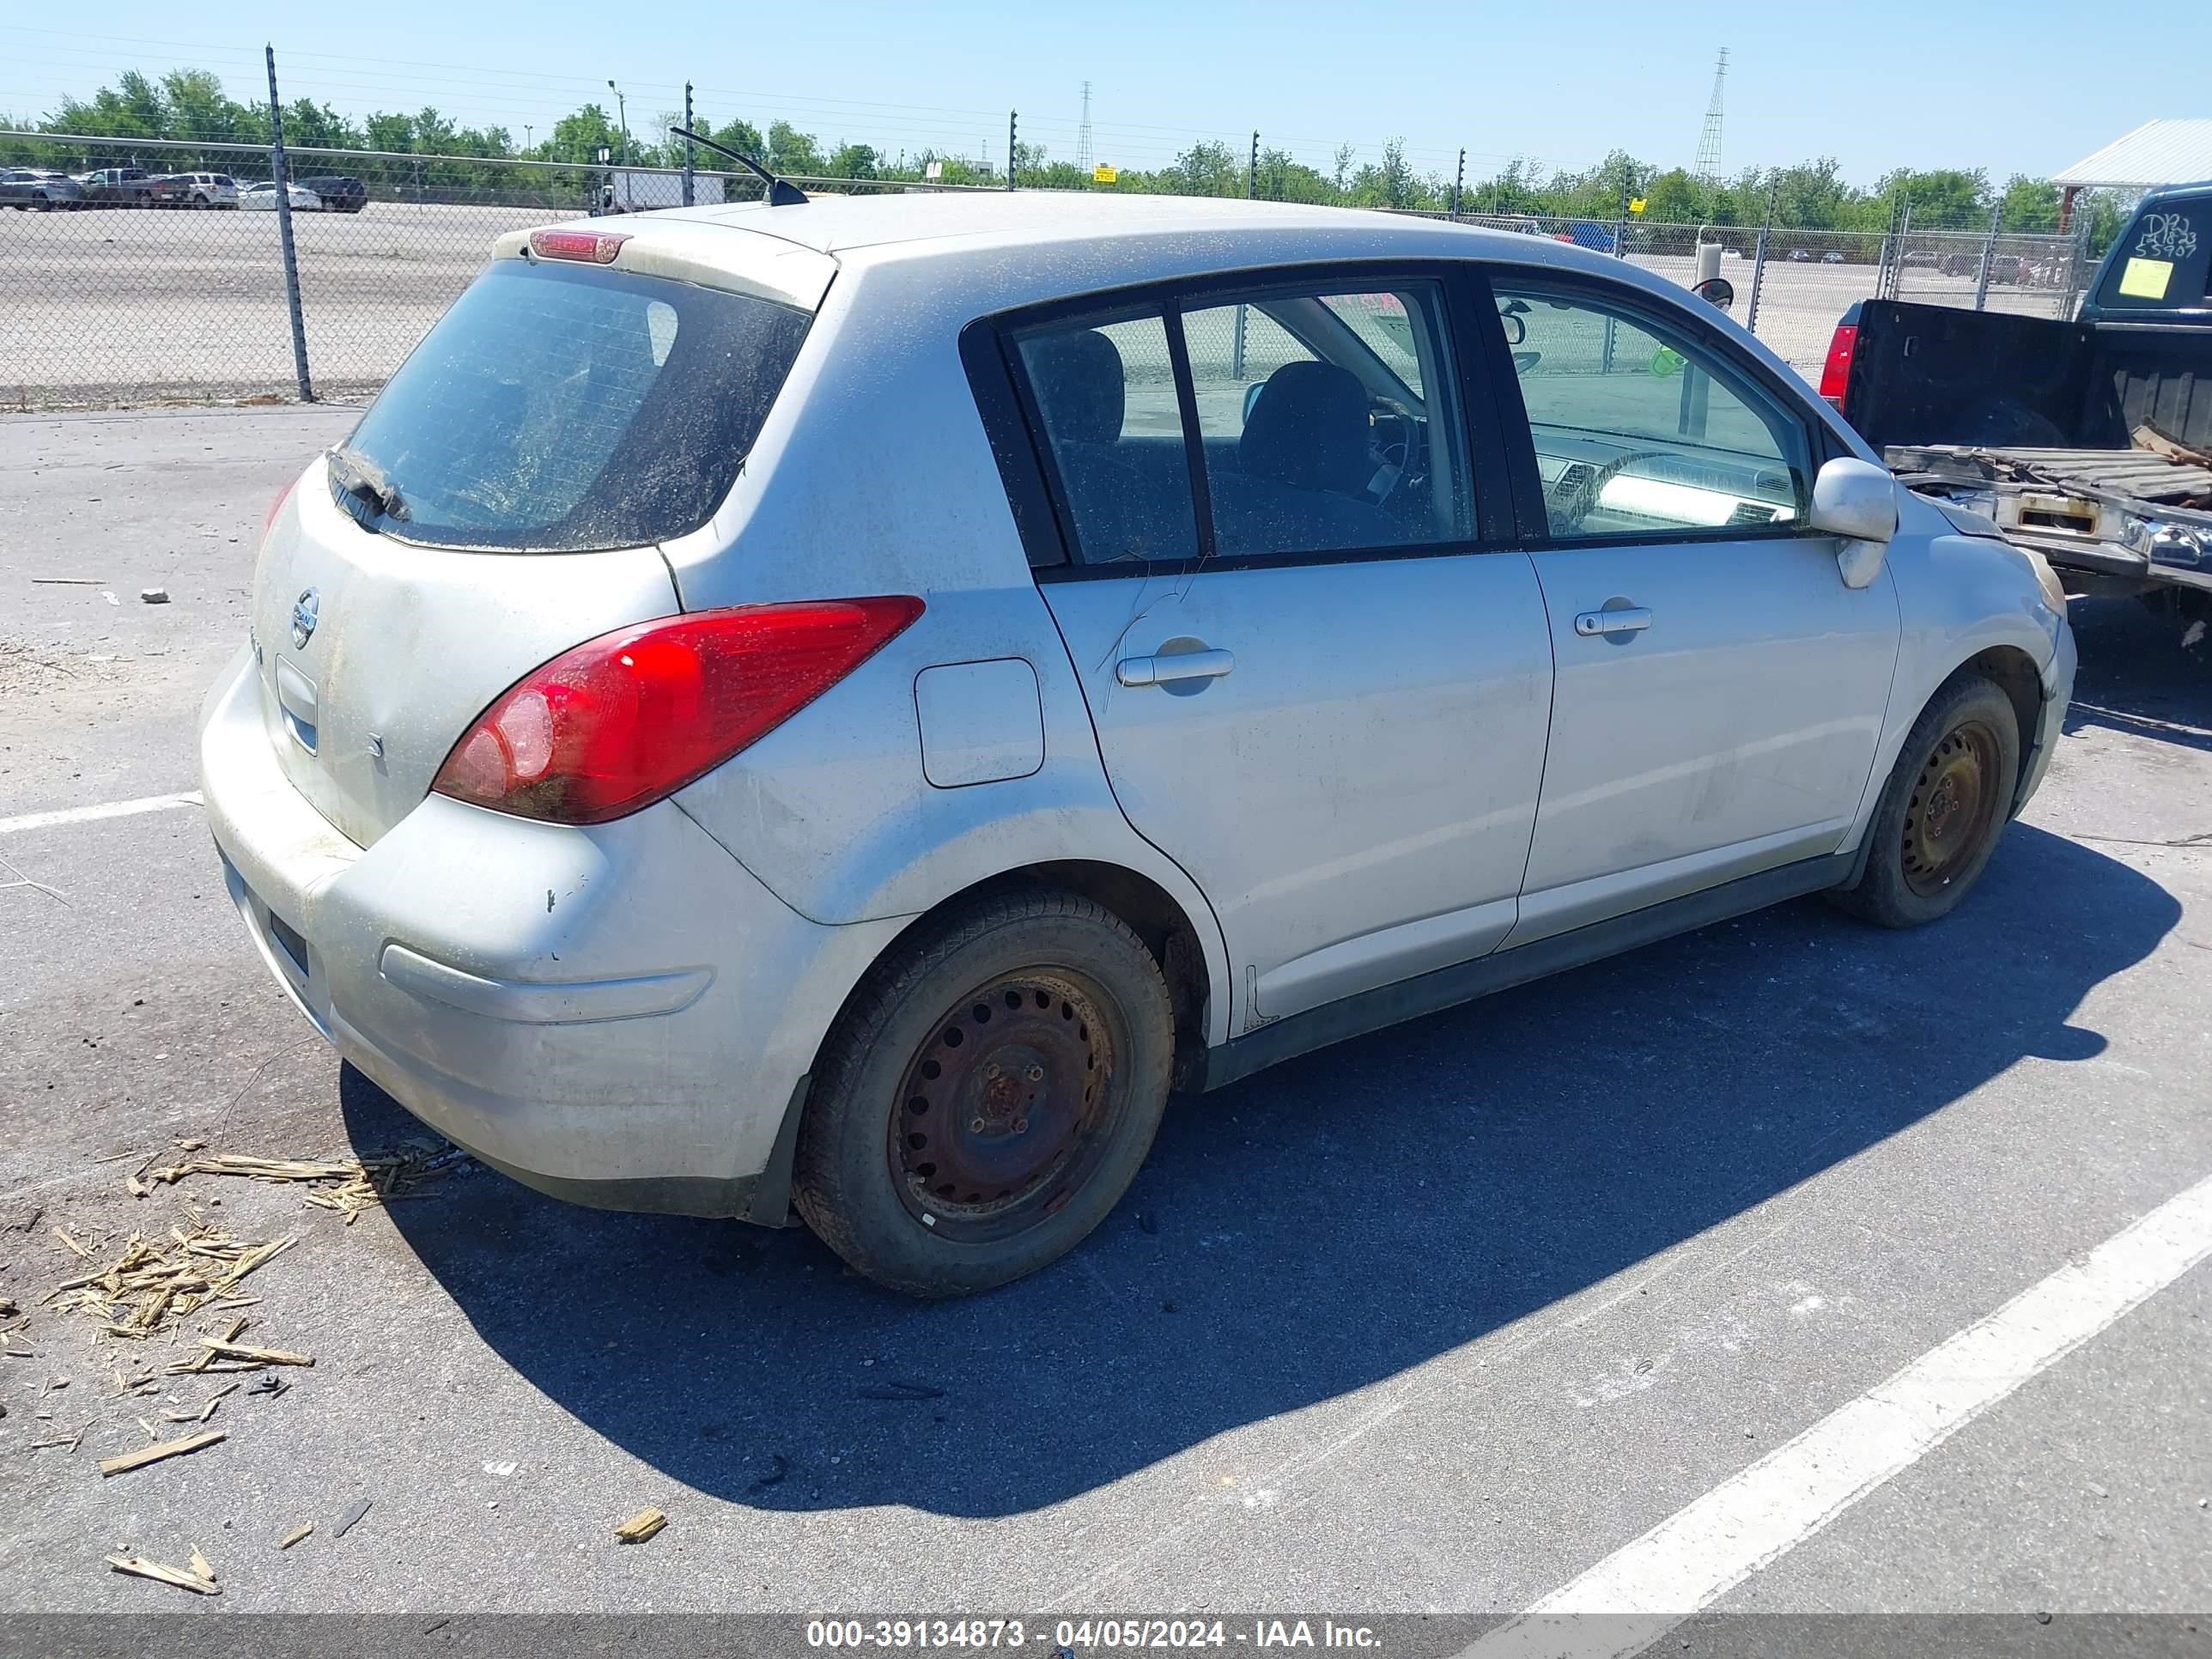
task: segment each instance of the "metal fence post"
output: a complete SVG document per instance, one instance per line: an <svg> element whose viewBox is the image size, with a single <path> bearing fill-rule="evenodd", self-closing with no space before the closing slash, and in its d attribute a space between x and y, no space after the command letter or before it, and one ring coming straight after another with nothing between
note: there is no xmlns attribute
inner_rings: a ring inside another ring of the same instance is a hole
<svg viewBox="0 0 2212 1659"><path fill-rule="evenodd" d="M1771 186L1765 220L1761 226L1756 240L1752 275L1744 325L1747 331L1755 334L1759 306L1771 234L1778 202L1778 186Z"/></svg>
<svg viewBox="0 0 2212 1659"><path fill-rule="evenodd" d="M1247 177L1247 200L1253 199L1256 197L1256 173L1260 134L1255 129L1252 133Z"/></svg>
<svg viewBox="0 0 2212 1659"><path fill-rule="evenodd" d="M1890 268L1888 297L1895 301L1901 291L1902 274L1908 248L1912 206L1908 196L1903 204L1895 252Z"/></svg>
<svg viewBox="0 0 2212 1659"><path fill-rule="evenodd" d="M1459 150L1457 168L1452 197L1451 218L1455 222L1461 217L1463 192L1466 157L1467 152L1463 147Z"/></svg>
<svg viewBox="0 0 2212 1659"><path fill-rule="evenodd" d="M688 208L695 205L695 179L693 144L688 137L684 140L681 198L682 204ZM688 81L684 87L684 125L687 131L693 130L693 86Z"/></svg>
<svg viewBox="0 0 2212 1659"><path fill-rule="evenodd" d="M1008 161L1006 189L1012 192L1016 187L1017 159L1018 155L1017 136L1018 112L1010 111Z"/></svg>
<svg viewBox="0 0 2212 1659"><path fill-rule="evenodd" d="M290 204L289 177L283 138L282 115L272 44L264 45L270 122L270 165L298 393L303 404L315 401L309 369Z"/></svg>
<svg viewBox="0 0 2212 1659"><path fill-rule="evenodd" d="M1980 261L1974 305L1974 310L1985 310L1988 291L1990 283L1996 242L2002 221L2002 205L2001 202L1993 210Z"/></svg>

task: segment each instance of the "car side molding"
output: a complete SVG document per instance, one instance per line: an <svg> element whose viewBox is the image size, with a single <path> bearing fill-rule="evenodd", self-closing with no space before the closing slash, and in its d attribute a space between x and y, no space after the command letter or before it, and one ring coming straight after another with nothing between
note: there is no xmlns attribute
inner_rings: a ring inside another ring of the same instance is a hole
<svg viewBox="0 0 2212 1659"><path fill-rule="evenodd" d="M1217 1089L1298 1055L1793 898L1846 884L1854 878L1865 855L1862 847L1783 865L1672 900L1376 988L1279 1020L1208 1050L1202 1091Z"/></svg>

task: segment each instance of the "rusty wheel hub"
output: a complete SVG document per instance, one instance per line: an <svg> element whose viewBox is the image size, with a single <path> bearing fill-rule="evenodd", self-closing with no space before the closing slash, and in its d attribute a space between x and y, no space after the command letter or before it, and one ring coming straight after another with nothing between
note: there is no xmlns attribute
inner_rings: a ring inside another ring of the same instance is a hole
<svg viewBox="0 0 2212 1659"><path fill-rule="evenodd" d="M1089 1176L1109 1139L1113 1046L1095 988L1072 975L1039 972L1000 977L973 991L945 1012L905 1072L891 1119L888 1152L907 1208L943 1237L981 1240L1004 1237L1059 1210Z"/></svg>
<svg viewBox="0 0 2212 1659"><path fill-rule="evenodd" d="M1968 721L1944 736L1930 752L1915 781L1904 822L1903 867L1908 886L1923 896L1939 891L1966 868L1984 843L1998 806L1997 768L1999 749L1995 732L1980 721Z"/></svg>

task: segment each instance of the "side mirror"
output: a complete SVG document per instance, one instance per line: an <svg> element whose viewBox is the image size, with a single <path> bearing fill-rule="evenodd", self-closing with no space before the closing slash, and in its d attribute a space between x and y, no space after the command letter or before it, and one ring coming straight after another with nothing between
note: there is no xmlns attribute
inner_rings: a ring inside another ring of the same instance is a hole
<svg viewBox="0 0 2212 1659"><path fill-rule="evenodd" d="M1872 582L1881 568L1887 543L1895 534L1898 523L1897 484L1887 469L1853 458L1843 456L1824 463L1814 478L1809 525L1816 532L1844 539L1837 556L1841 577L1847 587L1863 588Z"/></svg>

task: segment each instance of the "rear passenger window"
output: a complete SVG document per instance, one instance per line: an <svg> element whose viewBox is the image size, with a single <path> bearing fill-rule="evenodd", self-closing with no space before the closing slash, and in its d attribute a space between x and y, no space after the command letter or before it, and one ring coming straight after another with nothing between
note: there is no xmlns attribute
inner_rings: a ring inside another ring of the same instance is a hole
<svg viewBox="0 0 2212 1659"><path fill-rule="evenodd" d="M1441 289L1418 283L1381 289L1278 289L1100 319L1040 325L1012 335L1052 471L1063 527L1081 563L1377 550L1471 539L1472 496L1453 390ZM1187 405L1170 343L1179 327L1188 362ZM1190 478L1194 437L1206 466L1202 501ZM1186 431L1185 407L1194 413L1195 433Z"/></svg>
<svg viewBox="0 0 2212 1659"><path fill-rule="evenodd" d="M1425 284L1384 292L1278 292L1182 313L1206 462L1216 552L1224 556L1375 549L1466 540L1473 531L1448 374L1431 371L1444 360L1441 296Z"/></svg>
<svg viewBox="0 0 2212 1659"><path fill-rule="evenodd" d="M1183 428L1164 319L1153 313L1115 320L1047 326L1016 336L1016 343L1055 473L1066 528L1081 562L1186 561L1197 556L1198 543Z"/></svg>

